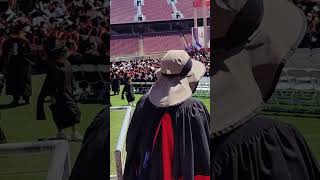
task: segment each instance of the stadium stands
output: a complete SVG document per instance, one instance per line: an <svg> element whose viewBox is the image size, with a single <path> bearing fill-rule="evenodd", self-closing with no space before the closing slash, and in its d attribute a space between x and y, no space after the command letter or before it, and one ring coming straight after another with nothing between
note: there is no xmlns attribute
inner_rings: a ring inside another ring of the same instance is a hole
<svg viewBox="0 0 320 180"><path fill-rule="evenodd" d="M146 17L146 21L151 21L168 20L172 20L171 13L172 10L170 6L167 1L168 0L145 0L145 3L143 7L142 8L143 12Z"/></svg>
<svg viewBox="0 0 320 180"><path fill-rule="evenodd" d="M138 37L136 36L116 36L118 37L113 36L111 39L110 45L111 43L110 52L111 56L122 55L131 55L135 54L139 52L138 39Z"/></svg>
<svg viewBox="0 0 320 180"><path fill-rule="evenodd" d="M181 50L185 49L185 46L183 42L183 38L177 33L164 33L156 35L154 34L145 35L143 39L144 49L145 53L159 52L163 52L174 49L181 49Z"/></svg>
<svg viewBox="0 0 320 180"><path fill-rule="evenodd" d="M144 4L141 9L143 14L146 18L145 21L147 22L162 21L166 21L173 20L172 16L173 8L169 5L167 0L144 0ZM137 8L134 4L135 0L111 0L111 10L110 14L111 20L111 24L117 24L134 23L134 16L137 12ZM183 19L193 19L194 14L193 13L193 0L177 0L177 3L175 4L177 11L180 11L183 15ZM198 11L198 16L199 18L203 17L202 11Z"/></svg>
<svg viewBox="0 0 320 180"><path fill-rule="evenodd" d="M134 18L134 15L136 11L136 7L134 5L134 0L129 0L131 1L125 0L114 0L110 1L110 14L111 24L116 24L129 23L133 22Z"/></svg>
<svg viewBox="0 0 320 180"><path fill-rule="evenodd" d="M194 92L194 96L201 97L209 97L210 95L210 77L203 77L199 82L198 86L195 93Z"/></svg>
<svg viewBox="0 0 320 180"><path fill-rule="evenodd" d="M178 0L176 4L177 9L183 13L184 17L184 18L188 19L192 19L194 17L193 8L193 0L180 0L180 1ZM200 16L200 12L199 15L199 17L201 17L203 16Z"/></svg>
<svg viewBox="0 0 320 180"><path fill-rule="evenodd" d="M298 49L290 58L282 73L276 88L276 91L266 106L266 110L279 111L298 113L319 113L320 111L319 104L320 106L320 54L319 56L320 49Z"/></svg>

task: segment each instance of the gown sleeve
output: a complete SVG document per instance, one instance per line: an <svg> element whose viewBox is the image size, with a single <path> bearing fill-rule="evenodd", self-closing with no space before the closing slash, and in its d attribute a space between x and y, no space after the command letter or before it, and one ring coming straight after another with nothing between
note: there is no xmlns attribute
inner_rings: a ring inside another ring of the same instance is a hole
<svg viewBox="0 0 320 180"><path fill-rule="evenodd" d="M124 175L124 180L128 180L135 179L136 177L136 167L138 166L139 156L138 149L136 145L138 137L139 137L139 130L140 130L139 126L144 118L140 115L144 114L142 112L146 97L144 95L137 103L137 105L132 117L131 120L128 130L126 142L126 149L127 153L126 160Z"/></svg>
<svg viewBox="0 0 320 180"><path fill-rule="evenodd" d="M83 142L81 150L78 156L72 171L71 175L70 180L86 180L90 179L99 180L106 180L110 177L109 172L110 156L109 151L110 135L110 131L109 129L110 125L109 112L109 108L107 107L101 111L95 118L91 124L86 131Z"/></svg>

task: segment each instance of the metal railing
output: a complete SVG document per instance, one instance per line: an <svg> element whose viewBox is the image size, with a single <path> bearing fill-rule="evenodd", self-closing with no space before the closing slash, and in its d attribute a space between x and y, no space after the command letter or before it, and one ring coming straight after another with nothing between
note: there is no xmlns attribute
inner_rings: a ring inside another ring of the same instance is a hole
<svg viewBox="0 0 320 180"><path fill-rule="evenodd" d="M124 166L125 164L126 152L125 148L126 144L126 139L128 128L129 127L132 115L132 107L128 106L123 106L119 107L111 107L110 110L126 110L126 112L122 125L119 137L117 143L116 148L114 154L115 154L116 170L117 174L117 178L118 180L122 180L123 178Z"/></svg>

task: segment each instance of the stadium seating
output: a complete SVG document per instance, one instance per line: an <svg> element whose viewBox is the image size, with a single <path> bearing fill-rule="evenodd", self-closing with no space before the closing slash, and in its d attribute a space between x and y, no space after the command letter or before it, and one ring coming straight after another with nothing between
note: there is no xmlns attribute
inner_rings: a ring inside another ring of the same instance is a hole
<svg viewBox="0 0 320 180"><path fill-rule="evenodd" d="M125 0L113 0L111 1L110 2L110 14L111 24L132 23L130 22L133 22L135 13L136 13L136 8L134 5L134 0L129 0L131 1Z"/></svg>
<svg viewBox="0 0 320 180"><path fill-rule="evenodd" d="M146 21L151 21L168 20L172 20L171 13L172 10L170 6L167 1L168 0L145 0L144 3L145 3L142 9L143 12L146 17Z"/></svg>
<svg viewBox="0 0 320 180"><path fill-rule="evenodd" d="M280 111L298 113L320 113L320 58L320 49L298 49L290 58L282 73L278 83L276 87L276 91L268 102L269 103L265 106L265 110Z"/></svg>
<svg viewBox="0 0 320 180"><path fill-rule="evenodd" d="M163 52L174 49L181 49L181 50L185 49L185 46L183 42L183 38L177 33L163 33L161 34L149 34L144 36L143 40L144 48L144 52L146 53L159 52Z"/></svg>
<svg viewBox="0 0 320 180"><path fill-rule="evenodd" d="M199 82L198 86L195 93L194 92L194 96L201 97L209 97L210 95L210 78L208 77L203 77Z"/></svg>
<svg viewBox="0 0 320 180"><path fill-rule="evenodd" d="M116 37L112 37L111 40L110 44L111 44L110 52L111 56L128 55L133 55L137 53L138 53L139 49L138 42L138 37L134 36L118 36Z"/></svg>
<svg viewBox="0 0 320 180"><path fill-rule="evenodd" d="M173 10L168 3L167 0L144 0L144 4L142 7L142 11L146 18L145 21L165 21L172 20L172 14ZM128 0L130 1L122 0L113 0L109 3L111 3L111 10L110 14L111 20L111 24L115 24L134 23L134 16L137 12L137 8L134 5L134 0ZM176 9L182 13L185 19L193 19L194 15L193 6L193 0L177 0L176 7ZM198 10L198 16L199 18L203 17L202 11Z"/></svg>

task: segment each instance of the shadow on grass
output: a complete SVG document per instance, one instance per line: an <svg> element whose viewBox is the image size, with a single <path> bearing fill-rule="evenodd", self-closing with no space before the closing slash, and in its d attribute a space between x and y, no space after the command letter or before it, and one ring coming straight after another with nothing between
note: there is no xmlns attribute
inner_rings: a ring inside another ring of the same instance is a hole
<svg viewBox="0 0 320 180"><path fill-rule="evenodd" d="M0 109L9 109L18 107L27 105L29 104L15 104L12 103L8 104L0 104Z"/></svg>

